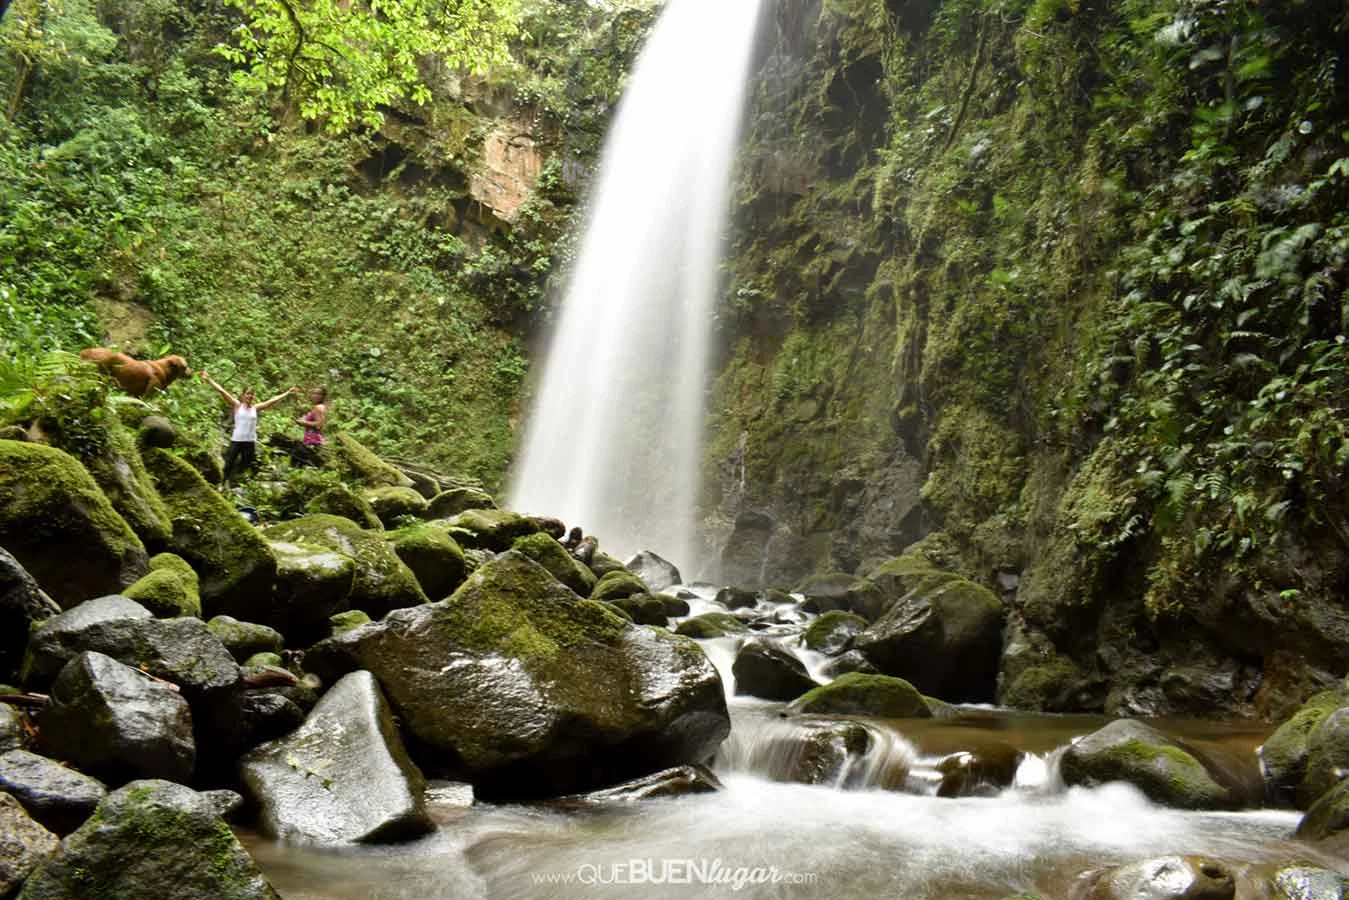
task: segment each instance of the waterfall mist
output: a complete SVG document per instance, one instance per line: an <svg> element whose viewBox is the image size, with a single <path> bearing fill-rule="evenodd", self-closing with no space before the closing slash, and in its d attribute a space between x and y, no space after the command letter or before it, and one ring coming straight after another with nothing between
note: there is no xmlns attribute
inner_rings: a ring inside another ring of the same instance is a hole
<svg viewBox="0 0 1349 900"><path fill-rule="evenodd" d="M579 258L573 269L527 424L523 450L513 474L509 505L523 512L555 516L600 538L602 548L619 555L649 548L686 566L693 562L693 516L698 486L710 334L729 189L761 0L670 0L640 57L606 143Z"/></svg>

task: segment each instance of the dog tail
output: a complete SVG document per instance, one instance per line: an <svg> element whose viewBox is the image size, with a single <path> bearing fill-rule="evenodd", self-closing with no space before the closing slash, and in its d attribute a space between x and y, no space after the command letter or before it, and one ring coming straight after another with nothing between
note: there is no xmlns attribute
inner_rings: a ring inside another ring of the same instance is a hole
<svg viewBox="0 0 1349 900"><path fill-rule="evenodd" d="M81 359L89 361L98 364L106 362L114 355L114 351L109 350L101 347L95 347L82 350L79 355Z"/></svg>

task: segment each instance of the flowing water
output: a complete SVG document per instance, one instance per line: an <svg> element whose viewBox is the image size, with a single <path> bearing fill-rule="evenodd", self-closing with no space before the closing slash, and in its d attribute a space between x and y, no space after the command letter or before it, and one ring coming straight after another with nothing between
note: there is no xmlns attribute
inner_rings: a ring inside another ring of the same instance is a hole
<svg viewBox="0 0 1349 900"><path fill-rule="evenodd" d="M1176 853L1203 855L1241 865L1300 858L1349 872L1349 859L1291 840L1299 813L1255 808L1239 812L1184 812L1156 806L1128 785L1065 789L1057 774L1057 756L1072 739L1102 726L1102 717L1036 715L962 706L954 717L897 721L781 717L782 704L731 696L732 730L714 765L726 789L713 794L566 809L551 805L446 807L438 809L439 831L420 842L393 847L322 850L283 846L245 835L269 879L288 900L456 900L463 898L534 900L607 897L652 900L705 897L943 900L998 900L1023 890L1064 898L1073 879L1087 869ZM944 756L991 746L1010 746L1024 753L1011 785L979 797L937 797L938 763ZM1235 777L1256 778L1254 750L1268 730L1249 722L1165 721L1158 726L1181 737ZM758 632L815 661L797 645L803 624L784 623L786 610L763 602L751 615ZM701 642L728 684L737 637ZM701 590L692 612L723 609Z"/></svg>
<svg viewBox="0 0 1349 900"><path fill-rule="evenodd" d="M579 258L574 267L527 424L521 459L513 476L509 505L512 509L559 517L607 540L626 542L604 548L618 556L652 546L666 548L676 561L690 560L708 352L724 220L760 0L670 0L637 64L608 139Z"/></svg>

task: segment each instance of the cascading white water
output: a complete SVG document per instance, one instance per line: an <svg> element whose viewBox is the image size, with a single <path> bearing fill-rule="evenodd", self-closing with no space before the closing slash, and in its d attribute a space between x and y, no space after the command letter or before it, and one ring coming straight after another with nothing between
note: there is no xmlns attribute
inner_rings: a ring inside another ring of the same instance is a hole
<svg viewBox="0 0 1349 900"><path fill-rule="evenodd" d="M527 427L526 438L510 493L513 509L558 517L599 537L605 550L618 554L650 548L687 566L691 561L709 338L731 176L760 0L670 0L641 56L607 142L580 256L573 270Z"/></svg>

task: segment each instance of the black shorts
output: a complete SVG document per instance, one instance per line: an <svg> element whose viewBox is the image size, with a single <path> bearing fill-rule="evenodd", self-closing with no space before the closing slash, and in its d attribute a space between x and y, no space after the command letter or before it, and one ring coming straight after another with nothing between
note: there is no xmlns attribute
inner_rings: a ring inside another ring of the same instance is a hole
<svg viewBox="0 0 1349 900"><path fill-rule="evenodd" d="M250 471L256 466L256 442L250 441L232 441L224 454L224 480L229 480L237 467L246 471Z"/></svg>

